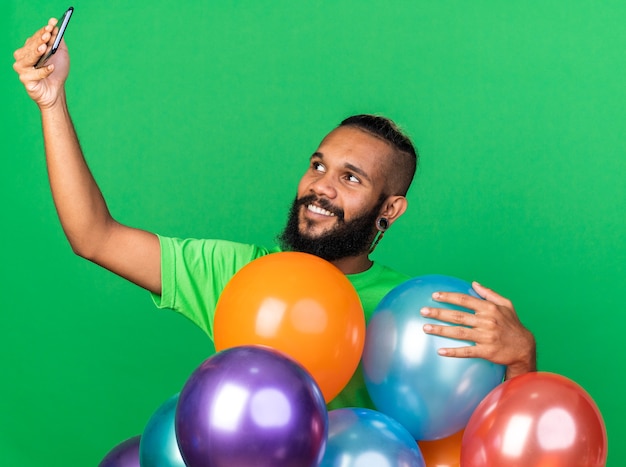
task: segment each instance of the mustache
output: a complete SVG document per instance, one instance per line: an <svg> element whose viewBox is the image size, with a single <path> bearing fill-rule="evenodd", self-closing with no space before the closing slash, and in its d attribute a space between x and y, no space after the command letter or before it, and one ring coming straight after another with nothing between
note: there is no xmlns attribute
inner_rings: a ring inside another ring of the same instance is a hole
<svg viewBox="0 0 626 467"><path fill-rule="evenodd" d="M344 210L332 204L328 199L319 197L319 196L312 194L311 195L307 195L301 198L297 199L296 203L296 207L305 206L309 204L315 204L324 209L332 213L337 217L339 221L344 221Z"/></svg>

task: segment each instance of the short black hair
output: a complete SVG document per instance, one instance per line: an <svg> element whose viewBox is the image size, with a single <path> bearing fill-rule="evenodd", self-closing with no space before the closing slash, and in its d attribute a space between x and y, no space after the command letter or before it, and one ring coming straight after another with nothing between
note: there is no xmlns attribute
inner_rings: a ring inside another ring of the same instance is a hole
<svg viewBox="0 0 626 467"><path fill-rule="evenodd" d="M410 139L393 121L385 117L368 114L361 114L348 117L341 122L338 127L348 126L357 128L385 141L393 148L392 160L390 167L391 172L389 175L390 186L388 187L394 192L389 194L405 196L413 180L419 159L418 153Z"/></svg>

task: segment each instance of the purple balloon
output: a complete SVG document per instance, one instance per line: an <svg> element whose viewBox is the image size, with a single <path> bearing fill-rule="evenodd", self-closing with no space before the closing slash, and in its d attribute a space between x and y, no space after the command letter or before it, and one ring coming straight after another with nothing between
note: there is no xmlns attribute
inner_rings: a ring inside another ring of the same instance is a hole
<svg viewBox="0 0 626 467"><path fill-rule="evenodd" d="M302 467L319 465L324 452L328 429L328 415L322 393L310 374L290 358L272 349L254 346L245 346L228 349L214 355L201 364L192 374L180 393L175 418L176 435L182 456L188 467L265 467Z"/></svg>
<svg viewBox="0 0 626 467"><path fill-rule="evenodd" d="M124 441L116 446L103 458L98 467L140 467L139 456L139 451L140 437L139 435Z"/></svg>

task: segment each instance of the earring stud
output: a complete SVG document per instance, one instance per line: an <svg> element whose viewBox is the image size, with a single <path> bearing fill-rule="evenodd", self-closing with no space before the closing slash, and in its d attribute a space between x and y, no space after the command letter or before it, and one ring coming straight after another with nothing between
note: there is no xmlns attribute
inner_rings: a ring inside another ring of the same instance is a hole
<svg viewBox="0 0 626 467"><path fill-rule="evenodd" d="M386 231L387 230L389 226L389 222L388 221L385 217L380 217L382 218L378 218L376 222L377 229L382 232Z"/></svg>

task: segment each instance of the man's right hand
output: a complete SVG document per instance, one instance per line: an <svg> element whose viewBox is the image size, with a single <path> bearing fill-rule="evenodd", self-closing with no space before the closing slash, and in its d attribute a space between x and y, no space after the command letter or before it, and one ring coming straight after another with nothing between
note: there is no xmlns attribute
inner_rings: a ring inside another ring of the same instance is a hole
<svg viewBox="0 0 626 467"><path fill-rule="evenodd" d="M63 39L55 54L49 59L46 65L38 69L34 66L41 56L46 52L47 44L56 28L57 20L52 17L47 24L26 40L25 45L14 52L15 61L13 68L18 73L20 80L24 85L28 94L37 104L42 109L53 107L64 94L63 87L69 72L69 55L66 45Z"/></svg>

